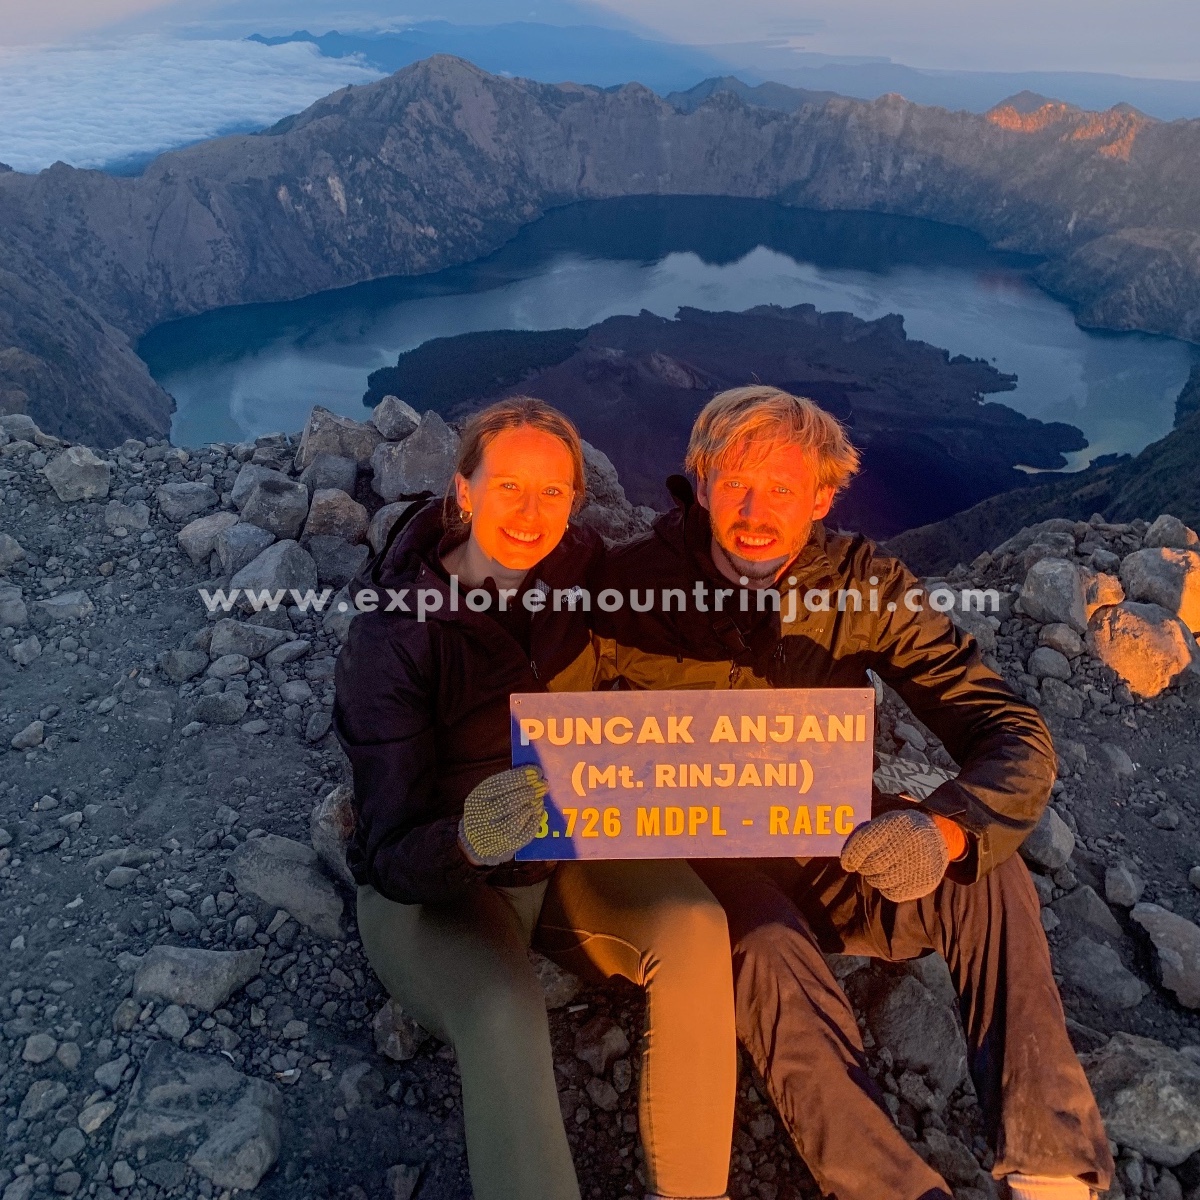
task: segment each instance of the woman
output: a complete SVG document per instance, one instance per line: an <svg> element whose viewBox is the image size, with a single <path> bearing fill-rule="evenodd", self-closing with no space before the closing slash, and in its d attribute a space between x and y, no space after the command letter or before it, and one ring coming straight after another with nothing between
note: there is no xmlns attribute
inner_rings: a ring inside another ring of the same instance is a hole
<svg viewBox="0 0 1200 1200"><path fill-rule="evenodd" d="M335 730L353 765L357 824L350 860L358 884L358 920L363 943L377 974L408 1014L456 1049L461 1075L468 1161L476 1200L579 1200L579 1192L558 1102L544 998L526 952L533 942L577 973L625 976L648 989L648 1015L640 1077L640 1123L649 1195L671 1199L723 1197L729 1160L737 1066L728 934L721 908L685 862L514 863L513 855L533 838L544 810L544 783L534 767L511 768L509 694L545 690L591 690L598 670L586 613L523 602L528 592L589 587L604 551L594 532L569 523L584 499L583 455L578 433L565 417L539 400L521 397L498 402L473 418L463 433L456 475L442 506L432 501L413 517L354 586L376 591L379 607L356 617L338 661ZM404 613L383 591L407 589Z"/></svg>

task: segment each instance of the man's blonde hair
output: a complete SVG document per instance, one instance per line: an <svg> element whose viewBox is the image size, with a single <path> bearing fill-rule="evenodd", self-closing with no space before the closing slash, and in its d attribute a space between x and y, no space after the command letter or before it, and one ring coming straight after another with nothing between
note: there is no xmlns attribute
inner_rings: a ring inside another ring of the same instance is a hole
<svg viewBox="0 0 1200 1200"><path fill-rule="evenodd" d="M710 477L714 472L739 463L752 453L754 444L779 439L814 452L820 483L840 492L859 469L859 455L839 421L808 398L795 396L773 386L752 385L723 391L712 398L697 417L691 433L685 461L686 470L698 479Z"/></svg>

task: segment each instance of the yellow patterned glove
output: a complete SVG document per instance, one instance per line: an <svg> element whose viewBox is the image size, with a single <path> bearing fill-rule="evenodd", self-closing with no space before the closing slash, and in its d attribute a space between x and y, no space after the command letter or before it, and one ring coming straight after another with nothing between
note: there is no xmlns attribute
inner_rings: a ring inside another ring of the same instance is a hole
<svg viewBox="0 0 1200 1200"><path fill-rule="evenodd" d="M480 866L495 866L508 861L535 837L545 811L544 800L549 788L539 767L527 763L488 777L467 795L459 828L459 843L470 861Z"/></svg>

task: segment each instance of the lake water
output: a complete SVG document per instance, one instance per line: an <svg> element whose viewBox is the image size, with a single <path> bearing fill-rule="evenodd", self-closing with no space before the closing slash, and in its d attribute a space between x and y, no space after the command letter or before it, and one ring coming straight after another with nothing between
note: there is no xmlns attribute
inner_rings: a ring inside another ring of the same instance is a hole
<svg viewBox="0 0 1200 1200"><path fill-rule="evenodd" d="M362 420L368 374L431 338L481 330L585 327L615 315L649 311L671 318L680 306L739 311L760 304L794 305L805 302L869 319L901 313L909 336L966 356L984 358L1019 378L1016 390L989 397L1032 417L1077 425L1089 439L1089 449L1070 456L1073 470L1100 454L1137 451L1171 430L1175 401L1200 348L1167 338L1083 331L1067 309L1029 281L1034 260L992 252L972 233L930 222L862 213L816 213L762 202L704 198L637 198L575 205L553 211L487 259L427 276L391 278L286 303L229 308L162 326L148 334L139 348L157 381L177 399L171 441L184 446L300 429L314 403Z"/></svg>

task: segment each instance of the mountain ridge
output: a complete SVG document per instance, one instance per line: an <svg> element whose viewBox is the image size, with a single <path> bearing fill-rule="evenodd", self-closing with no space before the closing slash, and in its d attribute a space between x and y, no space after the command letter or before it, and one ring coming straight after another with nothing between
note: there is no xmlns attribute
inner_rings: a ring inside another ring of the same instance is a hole
<svg viewBox="0 0 1200 1200"><path fill-rule="evenodd" d="M977 556L1024 528L1056 517L1085 522L1098 512L1110 521L1132 521L1147 512L1169 512L1190 525L1200 524L1200 407L1194 407L1200 397L1200 363L1179 395L1175 429L1134 456L1121 456L1118 461L1097 463L1075 474L1056 475L1044 483L992 496L943 520L904 531L888 540L888 549L928 574L946 571Z"/></svg>
<svg viewBox="0 0 1200 1200"><path fill-rule="evenodd" d="M1074 307L1083 325L1157 332L1200 341L1200 182L1188 168L1200 149L1200 121L1160 122L1121 110L1099 114L1046 105L1039 120L1003 107L983 116L922 107L892 96L869 102L835 98L785 113L748 105L722 92L685 114L637 83L613 90L500 78L448 56L437 55L373 84L339 90L265 133L225 137L162 155L139 178L115 178L58 164L35 176L0 173L0 244L8 258L27 262L22 279L57 299L42 318L23 317L18 287L0 278L0 352L12 346L60 375L58 388L0 366L0 394L21 403L48 429L99 440L169 428L171 402L121 340L133 340L160 322L226 305L288 299L387 275L424 273L486 254L551 207L575 200L638 194L746 195L823 209L850 208L925 217L974 229L997 247L1045 256L1038 280ZM68 417L59 406L71 363L83 394ZM106 354L88 353L97 329L108 327Z"/></svg>

